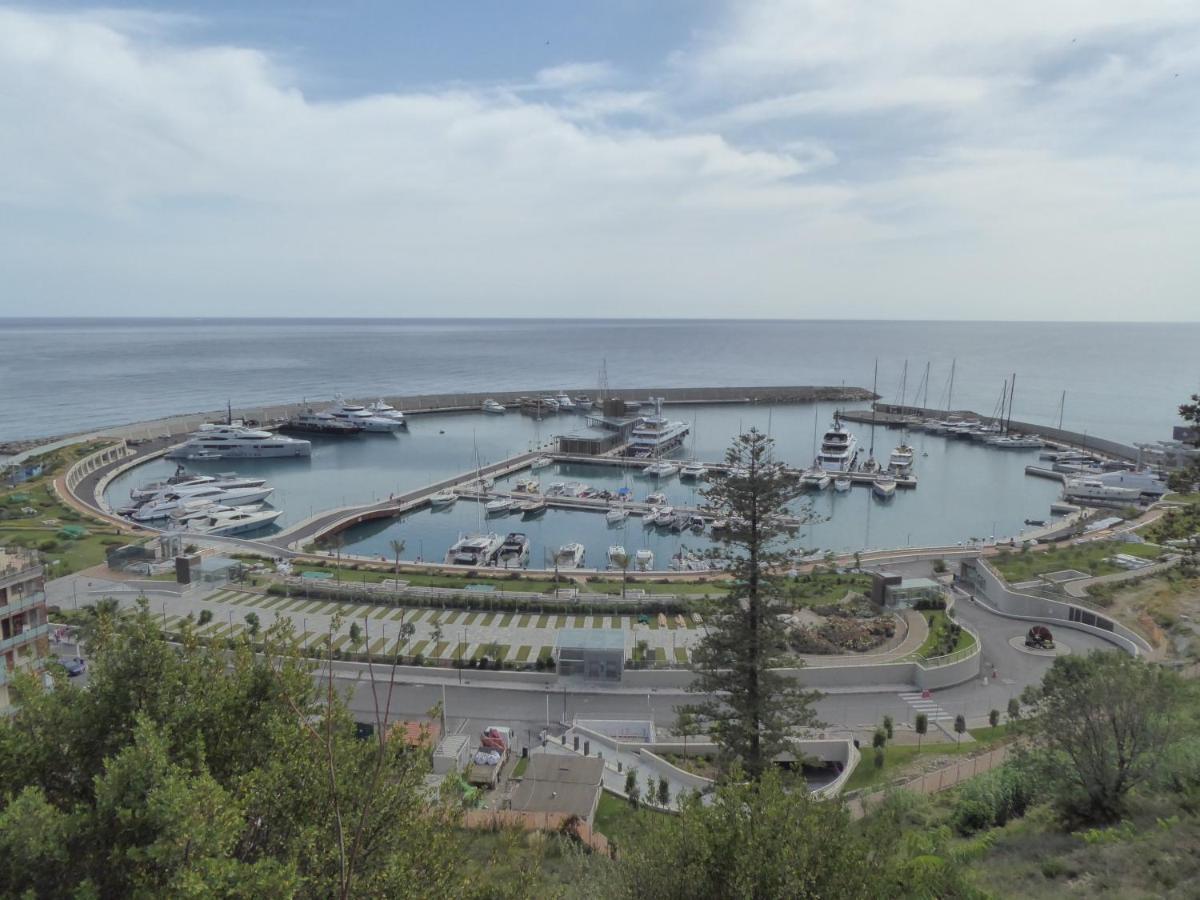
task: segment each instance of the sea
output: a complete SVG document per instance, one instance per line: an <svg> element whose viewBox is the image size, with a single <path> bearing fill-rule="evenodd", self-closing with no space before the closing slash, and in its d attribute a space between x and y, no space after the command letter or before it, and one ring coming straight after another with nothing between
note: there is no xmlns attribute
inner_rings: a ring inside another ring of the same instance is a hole
<svg viewBox="0 0 1200 900"><path fill-rule="evenodd" d="M338 393L358 398L458 391L581 389L595 394L603 367L610 387L810 385L873 385L886 400L926 398L931 406L945 406L954 365L952 405L988 414L997 406L1006 380L1016 376L1013 415L1018 420L1055 425L1127 443L1168 438L1180 403L1200 387L1200 324L753 320L451 319L0 319L0 441L48 437L184 413L280 402L323 401Z"/></svg>
<svg viewBox="0 0 1200 900"><path fill-rule="evenodd" d="M0 320L0 440L44 437L185 413L309 399L315 406L339 392L353 398L464 391L570 389L596 394L603 376L612 390L664 386L875 385L882 398L946 406L953 367L953 406L990 414L1015 373L1013 418L1063 427L1125 442L1168 438L1181 400L1197 389L1197 325L914 322L583 320L240 320ZM882 503L866 488L809 495L793 510L807 522L788 542L797 553L946 545L1023 535L1038 521L1049 521L1060 486L1024 472L1037 454L852 423L862 453L884 460L903 439L915 447L918 486ZM314 437L311 459L237 460L238 473L267 478L279 522L252 537L265 537L326 509L381 500L531 449L551 446L556 435L581 428L582 416L564 414L541 421L512 412L502 417L466 412L411 416L407 431L341 440ZM540 518L488 517L481 504L462 499L451 508L365 523L344 533L350 554L390 558L392 540L406 541L405 557L437 562L463 533L520 531L531 539L531 566L544 566L566 542L584 543L589 567L603 567L610 547L654 552L657 569L710 547L711 537L644 527L637 517L611 528L600 514L551 510ZM809 465L836 406L821 404L667 406L666 415L688 422L690 434L676 456L718 462L731 438L751 425L772 434L780 457L797 466ZM640 498L659 491L677 508L701 503L703 485L674 478L654 483L632 469L559 464L536 473L543 485L574 481ZM157 458L112 480L105 495L113 509L128 504L130 488L172 473L174 462ZM229 470L230 461L196 462L187 465L201 475Z"/></svg>

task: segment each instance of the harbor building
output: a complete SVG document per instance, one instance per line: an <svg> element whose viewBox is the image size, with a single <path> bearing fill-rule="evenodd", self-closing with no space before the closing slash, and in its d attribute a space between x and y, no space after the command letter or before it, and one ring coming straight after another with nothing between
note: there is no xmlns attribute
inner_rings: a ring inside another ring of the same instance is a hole
<svg viewBox="0 0 1200 900"><path fill-rule="evenodd" d="M18 548L0 549L0 652L4 662L0 669L0 714L12 708L9 689L12 676L19 670L39 670L48 655L48 623L44 589L44 572L35 552Z"/></svg>
<svg viewBox="0 0 1200 900"><path fill-rule="evenodd" d="M620 681L623 671L625 651L625 637L623 631L611 629L565 628L560 631L557 637L557 673L562 676L578 675L593 680Z"/></svg>

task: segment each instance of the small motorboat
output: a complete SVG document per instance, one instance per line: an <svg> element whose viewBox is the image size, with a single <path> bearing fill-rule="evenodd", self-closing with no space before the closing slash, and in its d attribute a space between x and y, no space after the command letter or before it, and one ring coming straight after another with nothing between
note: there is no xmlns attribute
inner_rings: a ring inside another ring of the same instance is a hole
<svg viewBox="0 0 1200 900"><path fill-rule="evenodd" d="M609 525L619 525L625 522L630 512L624 507L618 506L609 510L606 514L606 520Z"/></svg>
<svg viewBox="0 0 1200 900"><path fill-rule="evenodd" d="M651 569L654 564L654 555L652 551L648 549L641 549L636 552L634 560L636 566L639 571L646 571Z"/></svg>
<svg viewBox="0 0 1200 900"><path fill-rule="evenodd" d="M517 511L521 512L525 518L532 518L544 514L548 508L548 504L544 499L538 498L520 502L516 506Z"/></svg>
<svg viewBox="0 0 1200 900"><path fill-rule="evenodd" d="M583 564L585 556L585 547L581 543L571 542L560 547L555 556L555 562L557 567L571 569L580 568Z"/></svg>
<svg viewBox="0 0 1200 900"><path fill-rule="evenodd" d="M664 505L668 502L667 497L664 493L652 493L646 497L645 502L653 506L660 506Z"/></svg>
<svg viewBox="0 0 1200 900"><path fill-rule="evenodd" d="M513 501L507 498L500 498L487 502L485 506L487 516L500 515L508 513L512 507Z"/></svg>
<svg viewBox="0 0 1200 900"><path fill-rule="evenodd" d="M643 474L648 477L655 478L667 478L672 476L680 471L680 466L664 460L660 460L647 466L643 470Z"/></svg>
<svg viewBox="0 0 1200 900"><path fill-rule="evenodd" d="M608 548L607 555L607 567L611 569L624 570L628 565L630 560L623 546L619 545L613 545Z"/></svg>
<svg viewBox="0 0 1200 900"><path fill-rule="evenodd" d="M704 478L707 473L707 469L701 464L697 462L691 462L682 466L679 472L681 479L695 480Z"/></svg>
<svg viewBox="0 0 1200 900"><path fill-rule="evenodd" d="M506 407L493 399L485 399L482 404L482 410L484 413L495 414L504 414L506 411Z"/></svg>
<svg viewBox="0 0 1200 900"><path fill-rule="evenodd" d="M458 498L457 494L453 491L448 489L436 492L429 497L429 501L431 506L436 508L441 507L447 507L454 504Z"/></svg>
<svg viewBox="0 0 1200 900"><path fill-rule="evenodd" d="M894 497L896 490L896 482L894 478L889 475L885 475L878 478L873 482L872 489L875 496L883 500L889 500Z"/></svg>
<svg viewBox="0 0 1200 900"><path fill-rule="evenodd" d="M849 491L852 486L852 482L850 478L846 476L840 476L835 479L833 485L835 491L840 493Z"/></svg>
<svg viewBox="0 0 1200 900"><path fill-rule="evenodd" d="M1038 527L1042 527L1046 524L1045 520L1035 519L1025 519L1023 523L1027 526Z"/></svg>
<svg viewBox="0 0 1200 900"><path fill-rule="evenodd" d="M532 461L531 465L531 469L535 470L548 467L554 464L553 458L546 456L539 456Z"/></svg>
<svg viewBox="0 0 1200 900"><path fill-rule="evenodd" d="M654 525L666 527L671 525L675 518L675 511L673 507L666 506L659 509L654 517Z"/></svg>
<svg viewBox="0 0 1200 900"><path fill-rule="evenodd" d="M531 493L537 493L540 488L540 482L536 479L520 479L514 484L514 492Z"/></svg>

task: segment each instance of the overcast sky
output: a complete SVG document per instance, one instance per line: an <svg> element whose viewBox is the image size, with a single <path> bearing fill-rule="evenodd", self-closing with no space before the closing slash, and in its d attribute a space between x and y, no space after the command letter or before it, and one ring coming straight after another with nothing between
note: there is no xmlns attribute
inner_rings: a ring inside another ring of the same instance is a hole
<svg viewBox="0 0 1200 900"><path fill-rule="evenodd" d="M113 10L60 2L0 9L0 315L457 315L1200 320L1200 2L1015 0L1004 3L619 0L519 2L206 2Z"/></svg>

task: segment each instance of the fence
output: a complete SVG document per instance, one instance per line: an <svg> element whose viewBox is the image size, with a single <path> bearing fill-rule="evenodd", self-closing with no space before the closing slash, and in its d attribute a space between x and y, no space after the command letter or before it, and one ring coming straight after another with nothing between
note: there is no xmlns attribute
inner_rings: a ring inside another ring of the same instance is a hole
<svg viewBox="0 0 1200 900"><path fill-rule="evenodd" d="M544 812L527 812L511 810L471 810L464 813L462 825L467 828L498 830L502 828L513 828L529 831L562 831L570 821L570 830L586 845L594 851L607 856L611 856L611 849L607 838L585 822L566 813Z"/></svg>
<svg viewBox="0 0 1200 900"><path fill-rule="evenodd" d="M850 797L850 807L852 815L857 818L865 814L868 805L882 801L889 789L899 789L921 794L931 794L950 789L979 774L984 773L1002 764L1009 756L1009 746L1002 746L906 780L889 783L885 789Z"/></svg>

